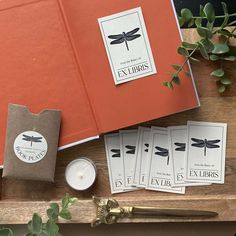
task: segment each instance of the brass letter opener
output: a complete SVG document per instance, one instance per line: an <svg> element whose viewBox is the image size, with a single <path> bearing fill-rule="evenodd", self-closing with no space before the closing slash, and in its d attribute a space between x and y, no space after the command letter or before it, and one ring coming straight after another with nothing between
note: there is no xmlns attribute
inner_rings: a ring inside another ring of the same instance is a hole
<svg viewBox="0 0 236 236"><path fill-rule="evenodd" d="M130 207L126 206L121 208L118 203L115 199L109 198L103 198L93 197L93 200L97 208L97 215L91 225L94 227L99 225L103 223L106 224L111 224L116 223L118 218L133 217L162 217L169 218L167 217L184 218L207 218L214 217L218 215L218 213L210 211L193 210L181 209L162 209L155 207Z"/></svg>

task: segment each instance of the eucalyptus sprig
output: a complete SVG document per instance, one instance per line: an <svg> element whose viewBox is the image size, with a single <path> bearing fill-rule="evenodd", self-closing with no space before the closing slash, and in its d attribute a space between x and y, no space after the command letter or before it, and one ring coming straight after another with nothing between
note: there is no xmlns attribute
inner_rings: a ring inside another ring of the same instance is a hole
<svg viewBox="0 0 236 236"><path fill-rule="evenodd" d="M214 78L218 86L219 93L223 93L229 85L233 84L233 80L229 78L228 73L231 70L225 66L225 61L232 62L236 61L235 47L230 44L230 38L236 39L236 27L230 32L227 27L231 26L236 23L236 20L230 20L236 16L236 13L230 14L228 12L228 8L226 2L221 2L224 14L216 17L214 8L212 4L208 3L204 6L200 5L200 9L199 16L193 16L192 12L189 9L185 8L181 10L181 14L178 18L180 26L186 25L189 27L195 26L197 33L202 38L194 43L182 42L182 46L178 47L177 52L186 58L182 65L178 65L174 64L172 66L175 71L171 73L171 80L167 82L164 82L164 85L172 89L174 88L174 84L179 85L181 82L180 77L180 73L183 72L188 76L190 76L190 72L185 69L185 65L189 62L195 63L196 62L200 62L198 59L194 58L194 54L198 51L205 60L215 61L217 66L214 71L212 71L210 75ZM213 43L212 39L215 34L220 37L221 41L217 43ZM220 27L215 27L215 19L222 19L222 23Z"/></svg>
<svg viewBox="0 0 236 236"><path fill-rule="evenodd" d="M67 194L66 195L62 200L61 206L58 205L60 204L55 203L51 203L49 209L47 210L47 214L48 218L47 222L43 223L41 216L36 213L34 213L32 218L28 223L27 228L28 226L28 232L24 235L27 236L36 236L40 235L55 236L57 235L59 231L59 227L57 224L59 218L61 218L67 220L71 220L72 218L70 210L69 212L69 207L77 201L77 198L71 197ZM14 236L13 232L10 228L6 228L2 227L1 229L0 227L0 236Z"/></svg>

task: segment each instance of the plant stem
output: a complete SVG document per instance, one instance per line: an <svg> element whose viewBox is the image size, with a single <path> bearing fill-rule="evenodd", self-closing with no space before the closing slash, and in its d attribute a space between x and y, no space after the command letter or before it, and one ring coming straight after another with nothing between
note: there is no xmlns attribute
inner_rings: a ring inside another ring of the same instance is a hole
<svg viewBox="0 0 236 236"><path fill-rule="evenodd" d="M191 59L191 56L195 53L198 48L199 50L199 44L198 46L193 49L193 51L188 55L190 56L187 56L185 60L180 67L176 73L178 76L179 74L183 69L186 64L189 60L190 57ZM174 80L174 78L172 78L171 82L175 81Z"/></svg>
<svg viewBox="0 0 236 236"><path fill-rule="evenodd" d="M227 25L230 26L236 23L236 20L231 22Z"/></svg>

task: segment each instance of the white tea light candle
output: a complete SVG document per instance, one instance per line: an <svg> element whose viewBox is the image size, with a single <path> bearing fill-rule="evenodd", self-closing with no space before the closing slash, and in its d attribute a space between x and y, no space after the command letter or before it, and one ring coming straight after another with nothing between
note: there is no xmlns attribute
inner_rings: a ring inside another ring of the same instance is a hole
<svg viewBox="0 0 236 236"><path fill-rule="evenodd" d="M65 175L66 180L69 186L76 190L82 191L87 189L92 186L95 181L96 177L96 173L97 173L95 164L90 160L86 158L79 158L75 160L74 160L68 164L66 168Z"/></svg>

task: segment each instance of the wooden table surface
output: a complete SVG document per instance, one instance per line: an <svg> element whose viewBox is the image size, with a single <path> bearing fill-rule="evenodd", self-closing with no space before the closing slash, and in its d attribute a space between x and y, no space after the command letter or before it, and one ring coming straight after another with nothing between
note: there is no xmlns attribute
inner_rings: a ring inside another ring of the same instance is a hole
<svg viewBox="0 0 236 236"><path fill-rule="evenodd" d="M119 222L142 222L199 221L236 221L236 85L233 85L223 96L218 94L214 80L210 77L210 73L215 67L212 62L206 61L200 64L192 65L193 72L200 98L201 103L201 107L196 109L184 112L142 124L144 126L149 126L153 125L160 126L183 125L189 120L217 122L223 122L228 123L226 173L225 185L218 185L214 184L210 186L200 187L188 187L185 195L181 195L142 190L120 194L116 194L112 196L122 205L135 206L135 205L154 206L164 208L175 208L198 209L215 211L219 213L218 217L210 219L173 219L169 218L163 219L146 219L142 218L134 219L123 219ZM93 195L107 197L111 196L107 168L103 136L99 139L59 152L57 162L55 178L55 184L38 183L26 181L6 180L1 180L0 224L18 224L27 223L34 212L39 212L45 219L45 213L50 201L59 201L67 192L79 198L79 202L71 208L73 216L72 223L90 223L95 216L95 207L91 198ZM64 174L66 165L72 160L80 156L84 156L94 160L98 168L98 177L94 187L90 191L81 193L75 192L66 185ZM197 37L190 30L184 30L184 37L192 41ZM236 75L236 62L234 67L232 67L232 75Z"/></svg>

